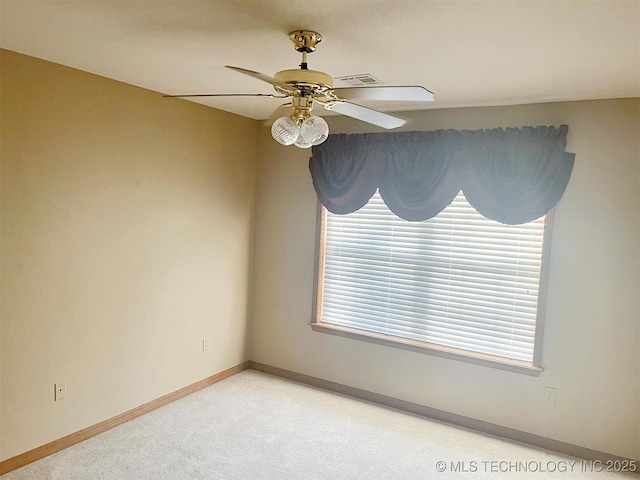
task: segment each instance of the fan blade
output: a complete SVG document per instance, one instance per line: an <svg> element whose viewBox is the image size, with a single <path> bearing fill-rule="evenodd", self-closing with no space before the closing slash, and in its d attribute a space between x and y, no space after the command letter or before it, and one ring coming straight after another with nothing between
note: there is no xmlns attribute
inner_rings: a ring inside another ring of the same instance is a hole
<svg viewBox="0 0 640 480"><path fill-rule="evenodd" d="M163 95L163 97L170 98L177 98L200 97L257 97L282 98L288 98L284 95L262 94L182 94L180 95Z"/></svg>
<svg viewBox="0 0 640 480"><path fill-rule="evenodd" d="M336 112L386 129L393 129L403 126L406 122L406 120L375 110L349 102L342 102L331 105L328 109Z"/></svg>
<svg viewBox="0 0 640 480"><path fill-rule="evenodd" d="M291 89L291 85L284 83L276 81L273 77L254 71L238 67L230 66L225 66L225 67L244 74L258 79L271 84L271 85L278 86L285 88Z"/></svg>
<svg viewBox="0 0 640 480"><path fill-rule="evenodd" d="M334 88L333 91L338 97L347 100L359 100L406 101L422 102L434 101L434 94L422 86L364 86L362 87L346 87Z"/></svg>

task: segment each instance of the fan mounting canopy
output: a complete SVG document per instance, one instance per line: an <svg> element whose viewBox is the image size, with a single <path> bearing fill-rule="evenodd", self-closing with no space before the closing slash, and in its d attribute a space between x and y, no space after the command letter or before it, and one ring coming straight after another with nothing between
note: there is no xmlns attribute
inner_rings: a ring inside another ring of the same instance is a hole
<svg viewBox="0 0 640 480"><path fill-rule="evenodd" d="M322 40L322 36L318 33L313 31L305 30L297 30L290 33L289 37L294 44L296 51L303 53L312 53L315 49L316 44Z"/></svg>

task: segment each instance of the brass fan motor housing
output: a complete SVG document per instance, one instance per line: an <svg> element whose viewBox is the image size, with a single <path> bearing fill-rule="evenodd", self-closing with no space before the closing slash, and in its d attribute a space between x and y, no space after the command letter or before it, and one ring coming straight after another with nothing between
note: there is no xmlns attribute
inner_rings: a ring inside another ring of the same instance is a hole
<svg viewBox="0 0 640 480"><path fill-rule="evenodd" d="M296 89L302 91L306 91L313 94L321 94L332 88L333 84L333 78L329 75L323 72L311 70L295 69L279 71L274 75L274 79L278 82L290 85ZM275 85L275 89L281 93L287 94L286 89Z"/></svg>

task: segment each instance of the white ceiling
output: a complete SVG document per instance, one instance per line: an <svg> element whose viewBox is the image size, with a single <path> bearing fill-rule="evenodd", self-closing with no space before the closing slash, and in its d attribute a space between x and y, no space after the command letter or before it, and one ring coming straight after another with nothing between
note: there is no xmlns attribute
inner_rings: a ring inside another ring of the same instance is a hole
<svg viewBox="0 0 640 480"><path fill-rule="evenodd" d="M337 76L370 73L389 85L422 85L435 93L436 101L429 108L515 104L620 97L640 97L640 0L441 0L437 1L381 0L114 0L0 0L0 45L5 48L167 94L192 93L272 93L270 85L222 67L230 64L270 74L298 66L300 59L288 37L290 30L309 29L321 32L323 39L309 59L309 68ZM216 98L198 102L256 119L266 118L282 101L266 98ZM387 111L401 109L396 104L366 104ZM425 109L424 103L407 108Z"/></svg>

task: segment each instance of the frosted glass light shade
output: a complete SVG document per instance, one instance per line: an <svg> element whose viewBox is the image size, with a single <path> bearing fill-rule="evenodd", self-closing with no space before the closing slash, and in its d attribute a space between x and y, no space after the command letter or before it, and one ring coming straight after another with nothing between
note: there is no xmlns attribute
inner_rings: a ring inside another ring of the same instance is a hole
<svg viewBox="0 0 640 480"><path fill-rule="evenodd" d="M312 142L308 140L304 137L300 134L294 143L294 145L300 148L308 148L312 146Z"/></svg>
<svg viewBox="0 0 640 480"><path fill-rule="evenodd" d="M292 145L298 139L300 132L300 128L296 122L296 121L288 117L281 117L274 122L271 129L272 137L281 144L287 146Z"/></svg>
<svg viewBox="0 0 640 480"><path fill-rule="evenodd" d="M309 143L310 145L318 145L326 140L329 133L329 129L328 125L324 119L316 116L313 116L306 119L302 124L300 130L300 135L304 140L303 144Z"/></svg>

